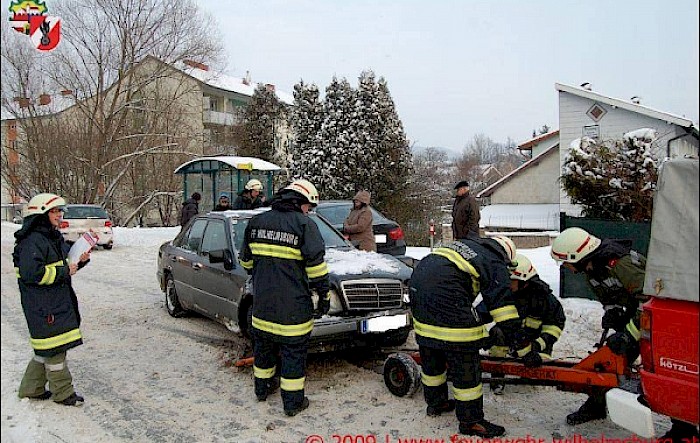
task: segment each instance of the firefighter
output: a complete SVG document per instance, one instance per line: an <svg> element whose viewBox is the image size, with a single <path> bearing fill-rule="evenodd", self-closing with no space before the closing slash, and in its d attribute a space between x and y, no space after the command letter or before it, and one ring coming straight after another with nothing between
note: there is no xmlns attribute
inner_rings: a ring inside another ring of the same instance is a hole
<svg viewBox="0 0 700 443"><path fill-rule="evenodd" d="M59 228L66 203L62 197L48 193L41 193L29 200L22 228L15 233L16 242L12 256L21 296L21 303L29 330L30 342L34 350L34 356L27 367L19 388L18 397L44 400L51 399L57 403L69 406L80 406L85 399L75 392L66 360L67 351L82 344L82 336L79 328L81 320L77 298L71 283L71 277L89 261L90 251L83 252L78 263L70 263L68 259L69 247L60 232Z"/></svg>
<svg viewBox="0 0 700 443"><path fill-rule="evenodd" d="M577 227L564 229L553 242L551 248L551 257L572 272L584 274L589 285L605 310L601 323L604 330L611 330L617 331L607 339L606 344L616 354L625 356L630 365L639 356L639 332L640 305L649 298L642 294L645 274L646 258L636 251L618 241L607 239L600 239ZM577 411L567 416L567 424L575 425L606 417L605 391L595 391Z"/></svg>
<svg viewBox="0 0 700 443"><path fill-rule="evenodd" d="M264 401L277 387L277 359L280 354L279 382L285 415L294 416L309 406L309 400L304 396L305 370L309 340L314 324L313 318L327 314L330 307L328 269L324 258L325 245L316 223L305 214L319 203L319 195L314 185L306 180L296 180L280 191L271 202L271 210L253 217L246 228L240 259L243 267L252 273L253 293L252 329L254 356L254 383L257 400ZM320 298L315 314L310 291L314 289Z"/></svg>
<svg viewBox="0 0 700 443"><path fill-rule="evenodd" d="M527 345L522 352L528 352L521 356L525 367L536 367L542 365L544 361L551 360L553 347L560 337L565 325L565 315L562 305L552 292L548 284L540 279L536 269L528 258L521 254L516 254L517 267L510 270L510 286L513 293L517 310L523 326L522 337L518 342L530 344L529 353ZM494 326L488 333L493 337L494 344L489 351L490 356L503 357L508 356L510 349L505 346L503 333L498 326ZM490 387L497 396L503 394L505 382L493 382ZM482 302L476 309L485 322L490 321L488 311ZM502 377L503 374L493 373L492 377Z"/></svg>
<svg viewBox="0 0 700 443"><path fill-rule="evenodd" d="M243 189L238 195L233 205L234 210L254 209L265 206L265 202L264 195L260 195L263 189L262 183L256 179L250 179L246 184Z"/></svg>
<svg viewBox="0 0 700 443"><path fill-rule="evenodd" d="M481 293L492 317L501 328L509 344L514 344L520 325L520 320L509 286L509 266L514 266L516 247L508 237L483 238L472 236L437 248L420 261L413 273L410 285L411 308L414 320L414 328L421 358L422 381L428 416L436 416L456 409L460 433L488 438L503 435L505 428L491 423L484 419L479 350L488 341L488 333L479 318L473 305L476 296ZM447 366L450 370L450 378L453 383L454 400L448 399L447 376Z"/></svg>

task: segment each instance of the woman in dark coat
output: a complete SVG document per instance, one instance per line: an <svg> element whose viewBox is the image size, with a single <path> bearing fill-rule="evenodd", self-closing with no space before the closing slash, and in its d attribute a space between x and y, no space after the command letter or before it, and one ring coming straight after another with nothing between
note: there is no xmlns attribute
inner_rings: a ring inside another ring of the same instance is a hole
<svg viewBox="0 0 700 443"><path fill-rule="evenodd" d="M71 277L90 260L89 250L81 255L78 263L70 263L68 259L69 247L58 230L66 203L64 199L54 194L43 193L34 197L29 201L22 228L15 233L16 244L12 255L20 292L22 305L29 331L31 344L35 355L28 365L19 388L18 397L46 400L50 398L57 403L73 406L83 403L84 399L75 392L66 361L66 351L83 343L79 327L81 319L76 295L71 284ZM47 381L49 389L45 390Z"/></svg>

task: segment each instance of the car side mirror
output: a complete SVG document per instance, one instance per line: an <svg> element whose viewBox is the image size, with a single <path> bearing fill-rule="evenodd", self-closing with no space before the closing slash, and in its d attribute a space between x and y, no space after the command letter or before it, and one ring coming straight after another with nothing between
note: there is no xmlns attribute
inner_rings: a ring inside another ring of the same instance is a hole
<svg viewBox="0 0 700 443"><path fill-rule="evenodd" d="M213 250L209 252L209 259L210 263L223 263L226 270L230 270L234 268L234 264L232 252L227 249L221 249L219 250Z"/></svg>

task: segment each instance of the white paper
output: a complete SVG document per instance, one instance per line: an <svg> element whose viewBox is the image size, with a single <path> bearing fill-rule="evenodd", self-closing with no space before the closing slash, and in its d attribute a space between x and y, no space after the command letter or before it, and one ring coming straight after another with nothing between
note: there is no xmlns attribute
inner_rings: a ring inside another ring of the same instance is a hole
<svg viewBox="0 0 700 443"><path fill-rule="evenodd" d="M97 239L88 232L81 234L78 240L74 243L69 252L68 257L69 263L79 263L81 255L86 252L92 249L96 245Z"/></svg>

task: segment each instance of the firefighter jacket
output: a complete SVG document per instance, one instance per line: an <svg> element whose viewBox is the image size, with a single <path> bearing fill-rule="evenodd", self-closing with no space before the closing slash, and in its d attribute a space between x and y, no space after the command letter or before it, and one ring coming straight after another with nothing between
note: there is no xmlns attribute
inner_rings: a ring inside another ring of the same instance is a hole
<svg viewBox="0 0 700 443"><path fill-rule="evenodd" d="M565 325L565 315L562 305L552 292L548 284L535 275L526 282L519 282L520 289L513 293L515 303L519 316L522 320L522 341L529 343L537 343L538 351L543 358L551 359L553 347L560 337ZM477 311L485 322L491 322L490 315L486 313L487 309L482 303L477 307ZM529 351L532 347L524 347L517 353L522 356Z"/></svg>
<svg viewBox="0 0 700 443"><path fill-rule="evenodd" d="M240 256L241 265L252 273L253 289L253 313L252 326L257 330L277 336L277 340L291 344L303 341L313 328L313 304L311 298L311 289L315 290L320 297L328 298L329 284L327 264L324 259L325 251L324 241L314 220L302 213L298 204L287 200L284 194L272 202L272 210L260 214L252 218L247 226Z"/></svg>
<svg viewBox="0 0 700 443"><path fill-rule="evenodd" d="M82 337L79 327L81 319L76 295L71 285L71 278L67 258L69 247L65 242L60 232L51 226L47 214L37 214L25 218L23 227L15 233L16 242L13 253L13 261L20 291L22 306L29 330L31 344L37 356L50 357L82 344ZM78 265L84 266L86 262Z"/></svg>
<svg viewBox="0 0 700 443"><path fill-rule="evenodd" d="M414 270L410 284L410 298L417 344L424 346L452 350L477 350L487 345L488 333L472 304L480 292L493 320L502 328L508 343L514 343L520 320L510 288L510 278L504 251L495 240L484 238L469 238L454 242L438 248L421 260Z"/></svg>
<svg viewBox="0 0 700 443"><path fill-rule="evenodd" d="M599 246L585 263L590 263L592 269L585 269L587 281L597 298L605 308L616 306L624 308L627 319L625 330L638 341L640 337L639 326L640 311L638 307L649 298L643 294L646 260L644 256L619 242L604 238Z"/></svg>
<svg viewBox="0 0 700 443"><path fill-rule="evenodd" d="M453 220L452 225L453 238L456 240L458 239L467 238L470 234L478 236L479 234L480 208L474 196L469 192L456 198L453 204L452 215Z"/></svg>

